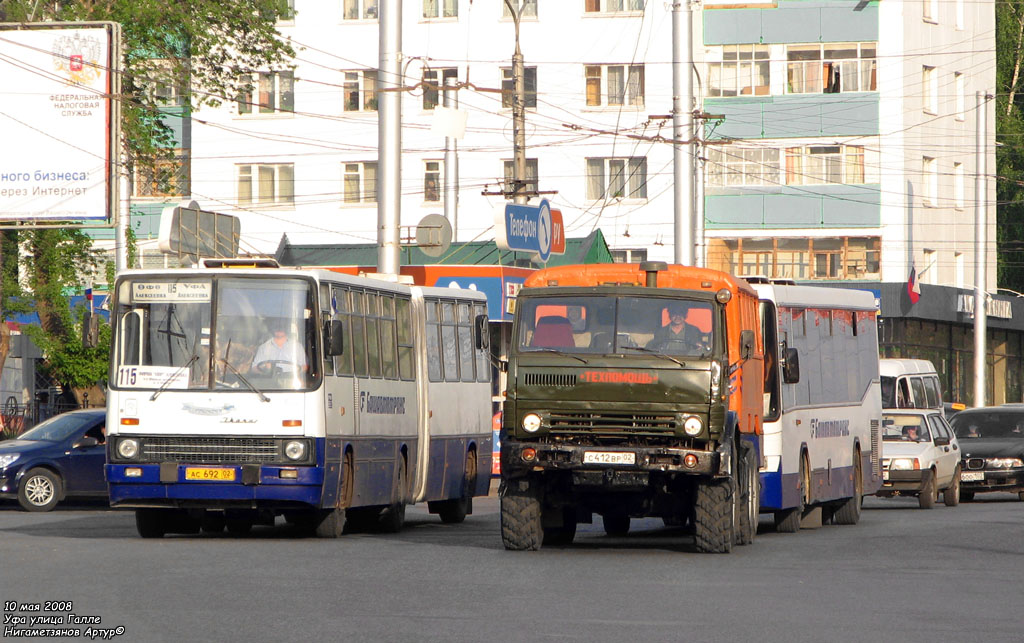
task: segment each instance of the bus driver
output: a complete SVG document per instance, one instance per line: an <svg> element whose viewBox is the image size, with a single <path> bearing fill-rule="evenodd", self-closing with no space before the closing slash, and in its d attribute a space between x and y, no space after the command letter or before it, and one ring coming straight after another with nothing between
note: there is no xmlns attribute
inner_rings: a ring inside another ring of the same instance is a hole
<svg viewBox="0 0 1024 643"><path fill-rule="evenodd" d="M284 373L306 372L308 368L305 353L298 343L288 337L287 331L283 328L273 328L272 337L258 347L252 365L256 372L262 374L270 374L277 370Z"/></svg>

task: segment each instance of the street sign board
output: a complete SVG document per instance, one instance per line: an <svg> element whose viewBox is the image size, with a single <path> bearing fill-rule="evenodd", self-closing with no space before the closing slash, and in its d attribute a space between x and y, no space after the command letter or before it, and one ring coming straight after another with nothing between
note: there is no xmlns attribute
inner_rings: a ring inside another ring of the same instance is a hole
<svg viewBox="0 0 1024 643"><path fill-rule="evenodd" d="M561 211L558 209L551 209L552 221L552 231L551 254L556 255L564 255L566 242L565 236L564 225Z"/></svg>
<svg viewBox="0 0 1024 643"><path fill-rule="evenodd" d="M551 208L549 203L545 198L536 206L516 204L507 204L501 222L496 225L496 243L501 249L536 253L541 262L546 262L552 251L552 243L554 234Z"/></svg>
<svg viewBox="0 0 1024 643"><path fill-rule="evenodd" d="M201 210L195 201L183 202L177 206L166 206L162 212L158 246L164 253L173 254L196 261L201 257L221 258L237 256L240 233L240 219L236 216Z"/></svg>

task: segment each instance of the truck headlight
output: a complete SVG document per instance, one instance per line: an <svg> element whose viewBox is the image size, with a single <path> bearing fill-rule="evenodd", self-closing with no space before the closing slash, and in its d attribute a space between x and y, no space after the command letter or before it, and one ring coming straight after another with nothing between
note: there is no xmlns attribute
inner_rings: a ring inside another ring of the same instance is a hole
<svg viewBox="0 0 1024 643"><path fill-rule="evenodd" d="M919 460L916 458L893 458L890 463L890 470L920 470L920 465Z"/></svg>
<svg viewBox="0 0 1024 643"><path fill-rule="evenodd" d="M522 424L523 429L529 433L535 433L541 428L541 417L535 413L528 413L523 417Z"/></svg>
<svg viewBox="0 0 1024 643"><path fill-rule="evenodd" d="M133 459L138 455L139 449L139 442L135 439L122 439L118 441L117 448L117 452L119 456L125 459Z"/></svg>
<svg viewBox="0 0 1024 643"><path fill-rule="evenodd" d="M703 430L703 423L699 417L695 416L689 416L684 422L683 427L685 434L691 437L697 437Z"/></svg>
<svg viewBox="0 0 1024 643"><path fill-rule="evenodd" d="M287 458L294 461L305 459L307 449L305 441L296 440L292 440L285 443L284 448L284 453Z"/></svg>

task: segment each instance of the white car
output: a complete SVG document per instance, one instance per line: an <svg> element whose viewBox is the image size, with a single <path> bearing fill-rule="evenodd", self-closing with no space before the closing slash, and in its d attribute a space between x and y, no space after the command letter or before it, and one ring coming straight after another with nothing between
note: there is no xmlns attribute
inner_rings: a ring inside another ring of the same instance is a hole
<svg viewBox="0 0 1024 643"><path fill-rule="evenodd" d="M883 486L876 494L883 497L892 497L900 495L917 495L920 508L930 508L935 505L939 491L943 491L943 498L946 506L957 506L960 499L960 448L956 438L943 416L942 411L934 409L888 409L883 412L882 451Z"/></svg>

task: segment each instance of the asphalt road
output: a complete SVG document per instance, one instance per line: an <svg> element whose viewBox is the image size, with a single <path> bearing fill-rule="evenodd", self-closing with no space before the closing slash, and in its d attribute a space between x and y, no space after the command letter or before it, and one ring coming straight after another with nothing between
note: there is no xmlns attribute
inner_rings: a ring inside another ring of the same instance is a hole
<svg viewBox="0 0 1024 643"><path fill-rule="evenodd" d="M296 538L282 521L243 537L200 535L142 541L135 533L133 513L92 505L65 506L49 514L27 514L9 503L0 505L0 598L5 608L0 640L15 640L6 627L30 627L34 615L63 615L66 627L80 629L79 641L108 629L120 641L689 641L1020 641L1024 615L1024 505L1012 494L989 494L956 508L916 509L916 499L867 499L860 525L776 534L765 516L756 543L722 556L695 553L691 535L655 520L634 521L629 537L606 538L599 523L581 526L574 545L531 552L504 552L500 541L496 497L476 499L475 512L463 525L444 525L420 507L409 508L406 529L399 534L352 534L335 541ZM68 625L67 613L100 619L100 623ZM72 602L71 610L57 604L44 611L46 601Z"/></svg>

